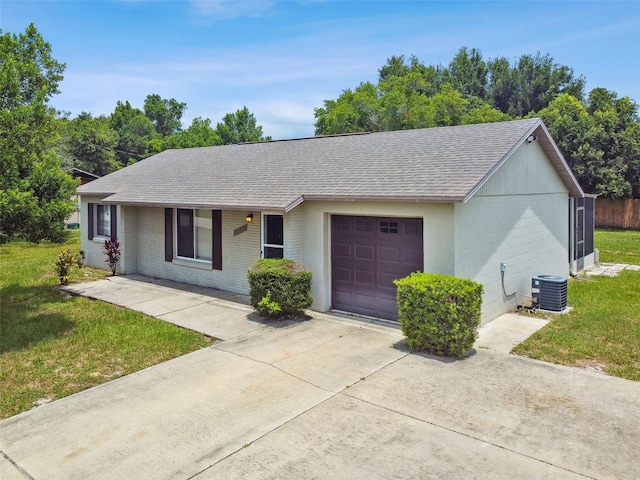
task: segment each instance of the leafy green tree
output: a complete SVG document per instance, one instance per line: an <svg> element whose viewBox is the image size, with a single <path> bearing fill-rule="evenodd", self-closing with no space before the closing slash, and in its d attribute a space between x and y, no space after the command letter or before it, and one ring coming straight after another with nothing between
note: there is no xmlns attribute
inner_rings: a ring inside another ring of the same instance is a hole
<svg viewBox="0 0 640 480"><path fill-rule="evenodd" d="M151 121L156 132L163 137L168 136L180 130L182 126L181 121L182 116L187 107L187 103L179 102L174 99L163 99L157 94L147 95L144 104L144 113Z"/></svg>
<svg viewBox="0 0 640 480"><path fill-rule="evenodd" d="M118 101L115 109L110 118L110 127L117 132L119 140L115 151L117 160L123 166L136 162L150 155L150 143L157 135L151 121L142 110L132 107L129 101L124 102Z"/></svg>
<svg viewBox="0 0 640 480"><path fill-rule="evenodd" d="M372 132L454 125L487 121L502 121L510 118L477 97L466 98L447 82L439 86L438 90L429 95L432 90L432 70L409 69L404 76L386 75L377 86L369 82L360 84L354 91L347 90L336 100L325 100L324 107L315 109L315 134L320 135L361 132L368 131Z"/></svg>
<svg viewBox="0 0 640 480"><path fill-rule="evenodd" d="M449 69L452 79L452 84L456 90L465 96L474 96L483 99L486 97L486 88L488 80L488 68L486 63L483 59L480 51L474 48L470 50L466 47L462 47L455 56L449 65Z"/></svg>
<svg viewBox="0 0 640 480"><path fill-rule="evenodd" d="M111 128L109 118L104 116L94 117L89 113L83 112L75 118L66 122L63 137L60 142L59 152L71 165L101 176L105 175L122 167L116 159L115 150L118 145L119 139L117 132Z"/></svg>
<svg viewBox="0 0 640 480"><path fill-rule="evenodd" d="M253 142L267 140L272 138L263 136L262 126L258 125L254 115L249 112L248 108L245 106L234 113L229 113L224 116L222 122L218 123L215 130L221 140L222 144L236 144L246 142Z"/></svg>
<svg viewBox="0 0 640 480"><path fill-rule="evenodd" d="M9 241L15 237L23 237L35 243L43 240L60 241L64 240L64 221L74 209L71 197L78 183L63 171L59 158L53 148L58 135L58 123L55 117L55 110L48 105L50 98L59 92L58 85L62 79L65 65L52 58L50 44L44 40L32 23L23 34L0 33L0 244Z"/></svg>
<svg viewBox="0 0 640 480"><path fill-rule="evenodd" d="M537 114L542 118L584 190L608 198L640 197L640 128L637 105L627 97L620 98L614 93L602 88L597 88L591 91L586 105L570 94L561 94Z"/></svg>
<svg viewBox="0 0 640 480"><path fill-rule="evenodd" d="M315 109L314 114L316 119L315 130L316 135L325 135L371 131L381 131L377 87L369 82L361 83L353 92L349 89L344 91L337 100L324 100L324 107Z"/></svg>
<svg viewBox="0 0 640 480"><path fill-rule="evenodd" d="M156 152L160 152L167 149L175 149L199 147L222 145L221 140L216 131L211 126L211 120L198 117L193 119L192 123L187 129L176 132L169 136L164 138L158 139L152 141L152 149Z"/></svg>
<svg viewBox="0 0 640 480"><path fill-rule="evenodd" d="M498 57L487 62L489 77L487 85L487 97L496 108L514 117L519 117L545 108L559 93L567 93L581 100L584 94L585 79L581 77L575 78L572 68L554 63L553 58L548 55L535 54L537 55L522 55L514 66L504 57Z"/></svg>

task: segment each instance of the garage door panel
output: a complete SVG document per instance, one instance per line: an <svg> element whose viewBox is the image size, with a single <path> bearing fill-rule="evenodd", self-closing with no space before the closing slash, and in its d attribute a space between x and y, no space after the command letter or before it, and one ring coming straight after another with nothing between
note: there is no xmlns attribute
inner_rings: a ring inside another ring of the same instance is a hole
<svg viewBox="0 0 640 480"><path fill-rule="evenodd" d="M393 282L396 278L402 278L397 275L399 274L389 273L380 273L378 276L378 286L382 289L386 287L392 290L395 298L395 292L396 288Z"/></svg>
<svg viewBox="0 0 640 480"><path fill-rule="evenodd" d="M399 247L395 247L379 246L378 251L378 261L395 262L401 262L401 250Z"/></svg>
<svg viewBox="0 0 640 480"><path fill-rule="evenodd" d="M352 245L347 243L335 243L332 249L333 249L332 254L337 257L351 258L353 255L352 249Z"/></svg>
<svg viewBox="0 0 640 480"><path fill-rule="evenodd" d="M343 281L348 283L352 283L352 271L350 268L338 267L334 267L333 272L333 277L334 281Z"/></svg>
<svg viewBox="0 0 640 480"><path fill-rule="evenodd" d="M354 283L357 285L369 287L375 287L375 273L370 271L360 270L355 270L355 279Z"/></svg>
<svg viewBox="0 0 640 480"><path fill-rule="evenodd" d="M378 312L378 316L381 318L390 319L397 319L397 304L395 300L390 298L381 297L377 299L376 308Z"/></svg>
<svg viewBox="0 0 640 480"><path fill-rule="evenodd" d="M357 293L352 297L354 298L356 307L364 310L368 310L374 313L375 311L376 300L376 296L372 294L361 293Z"/></svg>
<svg viewBox="0 0 640 480"><path fill-rule="evenodd" d="M423 268L423 220L417 219L341 216L332 216L332 302L334 308L389 319L397 319L396 288L393 281Z"/></svg>
<svg viewBox="0 0 640 480"><path fill-rule="evenodd" d="M403 250L403 264L417 264L422 263L423 259L423 248L407 248Z"/></svg>
<svg viewBox="0 0 640 480"><path fill-rule="evenodd" d="M356 259L371 260L375 260L375 246L371 245L364 245L356 244L355 247L354 256Z"/></svg>
<svg viewBox="0 0 640 480"><path fill-rule="evenodd" d="M353 296L351 292L342 291L338 290L334 290L333 295L333 302L336 308L342 308L339 306L350 306L353 302Z"/></svg>

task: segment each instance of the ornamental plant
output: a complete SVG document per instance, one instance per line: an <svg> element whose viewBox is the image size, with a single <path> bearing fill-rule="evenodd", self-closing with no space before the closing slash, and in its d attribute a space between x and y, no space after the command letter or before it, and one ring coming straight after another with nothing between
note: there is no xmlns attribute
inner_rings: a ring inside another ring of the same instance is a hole
<svg viewBox="0 0 640 480"><path fill-rule="evenodd" d="M67 285L69 280L69 276L72 268L75 263L75 259L71 249L60 252L59 256L55 263L55 269L60 281L60 285Z"/></svg>
<svg viewBox="0 0 640 480"><path fill-rule="evenodd" d="M121 252L120 253L119 243L117 240L110 238L105 240L103 250L107 257L106 263L108 264L113 276L115 276L117 271L117 266L120 260Z"/></svg>
<svg viewBox="0 0 640 480"><path fill-rule="evenodd" d="M262 315L273 318L294 318L302 315L304 310L312 304L311 285L312 274L303 265L287 259L261 259L254 263L248 273L248 279L250 287L250 302L253 308Z"/></svg>
<svg viewBox="0 0 640 480"><path fill-rule="evenodd" d="M399 317L401 328L407 339L407 343L412 351L423 351L442 356L463 356L471 349L477 337L477 330L480 324L483 286L471 280L437 274L415 272L404 278L396 280Z"/></svg>

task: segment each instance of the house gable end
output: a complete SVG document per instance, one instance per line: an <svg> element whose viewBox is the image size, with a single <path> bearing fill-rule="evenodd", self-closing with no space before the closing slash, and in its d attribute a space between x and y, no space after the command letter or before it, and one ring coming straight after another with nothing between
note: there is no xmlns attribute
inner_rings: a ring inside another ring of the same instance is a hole
<svg viewBox="0 0 640 480"><path fill-rule="evenodd" d="M519 139L510 150L487 174L475 187L468 192L463 201L465 203L482 191L485 196L488 192L482 188L497 174L499 179L493 183L512 184L512 193L522 192L522 188L518 190L513 190L513 186L517 183L522 183L522 172L512 172L516 177L509 176L503 169L505 163L518 152L522 152L522 148L534 145L538 152L542 151L548 165L555 171L556 175L549 175L549 171L546 172L548 177L559 178L571 197L583 197L584 193L553 139L541 120L537 118L537 121L526 134ZM533 187L526 185L525 190ZM489 188L490 192L495 186Z"/></svg>
<svg viewBox="0 0 640 480"><path fill-rule="evenodd" d="M565 193L569 190L547 157L543 150L537 142L525 143L515 150L501 166L476 193L477 196L508 195L542 194L547 193Z"/></svg>

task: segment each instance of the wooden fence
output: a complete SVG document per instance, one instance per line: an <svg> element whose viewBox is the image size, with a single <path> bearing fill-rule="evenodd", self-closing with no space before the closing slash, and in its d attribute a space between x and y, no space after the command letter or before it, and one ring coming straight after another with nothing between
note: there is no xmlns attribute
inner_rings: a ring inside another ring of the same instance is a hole
<svg viewBox="0 0 640 480"><path fill-rule="evenodd" d="M596 227L609 227L631 229L635 229L640 230L640 199L622 199L614 200L601 198L597 198L595 202L595 223Z"/></svg>

